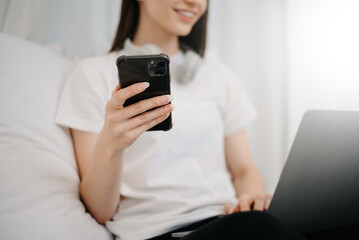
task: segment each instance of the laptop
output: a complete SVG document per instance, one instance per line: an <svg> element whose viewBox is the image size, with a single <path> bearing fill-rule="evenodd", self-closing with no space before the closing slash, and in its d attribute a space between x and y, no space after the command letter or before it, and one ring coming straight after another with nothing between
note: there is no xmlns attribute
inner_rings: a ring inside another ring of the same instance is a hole
<svg viewBox="0 0 359 240"><path fill-rule="evenodd" d="M286 163L283 169L271 203L268 212L282 222L296 229L303 234L308 235L327 231L329 237L333 230L343 229L342 233L350 229L358 229L359 223L359 112L350 111L310 110L304 115L295 138Z"/></svg>

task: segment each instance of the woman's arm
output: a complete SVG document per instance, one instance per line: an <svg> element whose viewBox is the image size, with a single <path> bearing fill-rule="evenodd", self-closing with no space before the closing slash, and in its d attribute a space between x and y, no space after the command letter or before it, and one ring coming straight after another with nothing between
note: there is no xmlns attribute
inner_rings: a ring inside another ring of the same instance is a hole
<svg viewBox="0 0 359 240"><path fill-rule="evenodd" d="M264 184L260 173L254 163L251 153L246 131L244 129L236 133L225 138L225 150L227 165L232 177L233 184L235 188L237 196L239 200L238 204L233 208L227 205L225 209L227 213L239 211L260 210L267 210L271 199L271 195L265 193Z"/></svg>
<svg viewBox="0 0 359 240"><path fill-rule="evenodd" d="M118 206L119 202L120 182L122 170L122 154L120 153L116 156L104 147L98 145L106 143L101 138L100 134L91 133L72 129L72 134L77 162L81 181L80 186L80 195L88 210L91 214L99 223L103 224L112 217Z"/></svg>
<svg viewBox="0 0 359 240"><path fill-rule="evenodd" d="M81 179L80 186L80 194L82 199L88 210L97 221L102 224L111 219L118 207L120 199L120 187L123 162L123 154L125 149L129 146L144 132L166 119L173 109L172 105L168 104L171 100L171 96L162 96L144 100L129 106L123 108L123 103L129 98L145 90L148 84L144 83L138 83L120 90L117 86L106 106L104 125L99 134L92 133L75 130L72 130L72 134L77 163ZM155 110L147 111L156 107Z"/></svg>

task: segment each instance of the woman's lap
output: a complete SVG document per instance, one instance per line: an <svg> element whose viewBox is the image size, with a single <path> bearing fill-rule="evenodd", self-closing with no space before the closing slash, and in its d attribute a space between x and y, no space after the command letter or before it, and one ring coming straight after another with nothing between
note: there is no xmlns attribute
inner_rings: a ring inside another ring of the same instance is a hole
<svg viewBox="0 0 359 240"><path fill-rule="evenodd" d="M294 230L282 224L266 212L252 211L250 212L239 212L219 218L201 227L195 231L184 237L180 240L207 239L205 240L224 239L228 240L235 239L304 239L301 235Z"/></svg>
<svg viewBox="0 0 359 240"><path fill-rule="evenodd" d="M207 240L224 239L228 240L241 239L303 239L305 238L294 230L284 225L266 212L253 211L249 212L238 212L233 214L220 217L212 218L196 226L192 224L186 228L180 228L171 232L182 232L191 229L197 229L180 239L183 240L195 240L202 239ZM172 238L170 233L157 238L152 239L155 240L175 239L177 238Z"/></svg>

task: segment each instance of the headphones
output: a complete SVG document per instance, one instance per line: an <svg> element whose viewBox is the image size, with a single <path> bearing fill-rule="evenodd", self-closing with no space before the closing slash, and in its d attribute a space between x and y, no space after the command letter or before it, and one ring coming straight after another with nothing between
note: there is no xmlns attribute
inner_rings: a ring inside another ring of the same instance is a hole
<svg viewBox="0 0 359 240"><path fill-rule="evenodd" d="M201 64L202 59L197 53L192 50L187 46L181 44L180 47L183 52L184 50L184 57L183 62L178 68L176 72L176 79L181 83L187 83L191 81L194 77L197 70ZM129 38L125 40L123 48L128 55L137 55L154 54L158 54L162 51L155 45L151 44L147 44L143 46L139 47L134 45Z"/></svg>

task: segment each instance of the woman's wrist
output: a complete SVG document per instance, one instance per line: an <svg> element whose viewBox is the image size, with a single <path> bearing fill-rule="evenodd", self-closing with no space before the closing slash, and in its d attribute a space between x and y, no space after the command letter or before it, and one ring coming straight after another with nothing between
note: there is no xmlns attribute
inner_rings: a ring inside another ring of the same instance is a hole
<svg viewBox="0 0 359 240"><path fill-rule="evenodd" d="M126 146L121 146L113 135L111 131L110 131L104 126L100 132L97 139L95 149L99 150L103 156L108 156L105 158L112 159L122 159Z"/></svg>

